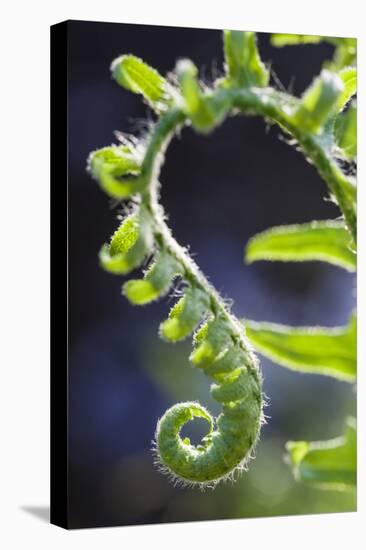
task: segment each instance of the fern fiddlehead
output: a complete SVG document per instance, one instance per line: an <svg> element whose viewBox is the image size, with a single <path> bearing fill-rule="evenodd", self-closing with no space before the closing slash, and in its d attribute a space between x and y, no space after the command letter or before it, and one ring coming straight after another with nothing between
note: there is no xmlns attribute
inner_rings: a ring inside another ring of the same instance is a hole
<svg viewBox="0 0 366 550"><path fill-rule="evenodd" d="M194 347L190 361L212 379L211 394L222 406L222 412L216 420L199 404L194 402L180 403L169 409L158 422L155 438L157 460L163 469L174 478L186 483L212 486L244 466L258 437L263 417L262 379L258 363L241 324L183 247L175 240L166 222L163 208L159 202L159 174L169 142L181 127L191 124L198 132L209 133L228 116L238 113L261 115L276 123L295 138L306 155L315 165L328 184L344 215L351 234L355 240L355 189L353 180L346 176L333 158L329 131L334 115L348 101L341 76L325 71L300 100L267 87L269 75L259 56L254 33L224 31L226 75L214 83L213 89L203 90L197 78L197 70L191 61L184 60L177 63L175 84L170 83L135 56L122 56L112 63L112 73L117 82L131 91L141 93L159 117L145 139L138 141L122 138L122 145L113 145L94 152L89 157L89 169L109 196L121 200L133 198L131 211L114 234L109 245L103 245L100 254L101 265L113 274L126 275L150 258L150 263L142 279L127 281L123 286L123 293L132 304L143 305L158 299L168 293L177 276L183 284L183 295L171 310L169 318L160 325L160 336L168 341L176 342L187 337L199 327L194 336ZM192 445L188 438L182 439L180 433L183 426L196 417L202 417L209 423L209 431L198 446Z"/></svg>

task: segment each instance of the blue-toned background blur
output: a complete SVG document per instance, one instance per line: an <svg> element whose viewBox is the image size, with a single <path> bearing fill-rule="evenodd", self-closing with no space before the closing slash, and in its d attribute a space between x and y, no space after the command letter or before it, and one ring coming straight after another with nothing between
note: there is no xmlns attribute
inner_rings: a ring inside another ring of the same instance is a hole
<svg viewBox="0 0 366 550"><path fill-rule="evenodd" d="M355 395L352 386L328 378L296 374L262 359L268 419L249 471L235 484L220 485L214 492L175 488L155 468L150 450L157 419L177 400L199 400L217 414L218 406L209 396L209 380L188 364L190 342L173 346L158 340L158 323L166 317L172 302L169 298L144 308L132 307L120 296L123 279L103 272L98 265L98 250L117 227L117 211L84 169L89 151L115 142L113 130L140 134L151 115L139 97L120 88L110 77L109 64L121 53L134 53L165 74L174 67L177 58L189 57L202 69L201 76L206 82L223 72L221 31L103 23L69 22L69 186L70 255L69 460L69 510L71 527L83 527L282 515L355 510L354 494L321 491L297 485L283 459L285 441L292 439L328 439L341 433L345 416L355 410ZM224 296L234 299L233 311L240 317L299 325L345 325L355 301L355 277L335 267L317 262L298 264L257 263L247 267L243 262L243 248L250 235L274 225L338 217L338 209L325 199L327 189L313 167L272 128L259 118L239 117L228 121L207 138L186 129L171 145L162 174L162 199L178 242L189 247L197 262ZM293 93L300 94L319 70L324 59L332 55L331 45L271 49L268 35L259 34L259 44L263 60L270 62L277 81ZM190 428L193 439L203 434L204 426L198 421Z"/></svg>

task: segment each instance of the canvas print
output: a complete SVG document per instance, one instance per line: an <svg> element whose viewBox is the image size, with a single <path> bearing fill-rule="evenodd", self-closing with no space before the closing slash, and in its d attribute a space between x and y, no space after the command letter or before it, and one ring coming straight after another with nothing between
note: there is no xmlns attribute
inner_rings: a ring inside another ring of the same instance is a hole
<svg viewBox="0 0 366 550"><path fill-rule="evenodd" d="M78 528L356 511L356 164L357 86L355 38L105 23L70 21L52 27L52 140L53 243L64 243L53 256L52 449L51 520L62 527Z"/></svg>

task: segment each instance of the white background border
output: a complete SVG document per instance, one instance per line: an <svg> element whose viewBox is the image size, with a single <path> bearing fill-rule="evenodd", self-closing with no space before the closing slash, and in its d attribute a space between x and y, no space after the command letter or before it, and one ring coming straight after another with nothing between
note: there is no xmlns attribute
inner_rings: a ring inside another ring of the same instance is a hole
<svg viewBox="0 0 366 550"><path fill-rule="evenodd" d="M175 2L171 0L135 0L128 6L126 1L64 0L56 3L37 0L20 2L13 0L2 4L1 47L1 166L0 199L1 247L1 327L0 468L0 546L7 550L27 548L48 549L87 547L93 549L146 545L153 548L203 547L207 549L232 545L237 548L282 549L360 548L365 542L366 499L365 482L365 443L361 436L365 434L365 339L362 335L365 325L365 291L359 282L359 460L359 513L312 516L100 529L67 532L40 520L22 510L23 506L47 506L49 502L49 159L49 26L66 19L73 19L213 28L229 28L260 31L353 36L359 37L359 129L364 130L366 118L365 102L366 78L365 31L362 0L337 1L321 0L260 1L228 0L221 2L210 0ZM366 281L364 239L365 223L360 214L365 211L365 133L359 133L359 281Z"/></svg>

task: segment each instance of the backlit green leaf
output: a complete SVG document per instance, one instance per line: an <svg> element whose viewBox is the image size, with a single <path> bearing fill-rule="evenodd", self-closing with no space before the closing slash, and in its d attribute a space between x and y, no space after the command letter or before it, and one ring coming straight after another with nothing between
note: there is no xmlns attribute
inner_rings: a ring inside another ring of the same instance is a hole
<svg viewBox="0 0 366 550"><path fill-rule="evenodd" d="M294 114L293 119L294 123L303 130L318 133L333 114L338 110L341 103L341 99L345 89L345 84L340 76L327 70L322 70L321 74L316 78L308 89L304 92L299 105Z"/></svg>
<svg viewBox="0 0 366 550"><path fill-rule="evenodd" d="M356 377L357 352L356 347L356 317L353 315L348 326L332 328L318 327L296 327L264 322L244 321L247 336L256 350L280 365L296 371L310 373L326 375L353 383Z"/></svg>
<svg viewBox="0 0 366 550"><path fill-rule="evenodd" d="M227 83L232 86L240 88L252 86L263 87L267 85L269 80L269 73L264 64L261 60L256 43L256 35L252 32L248 32L224 30L224 50L227 74Z"/></svg>
<svg viewBox="0 0 366 550"><path fill-rule="evenodd" d="M275 33L271 35L271 45L277 47L281 47L290 45L311 44L317 44L324 40L322 36L313 35L287 34Z"/></svg>
<svg viewBox="0 0 366 550"><path fill-rule="evenodd" d="M345 67L348 67L352 65L356 65L357 47L357 39L349 37L328 37L327 41L335 46L335 50L333 60L329 63L325 63L325 66L332 70L337 71Z"/></svg>
<svg viewBox="0 0 366 550"><path fill-rule="evenodd" d="M331 440L315 442L297 441L292 441L287 443L286 448L288 452L288 459L292 467L296 479L302 482L316 486L320 488L340 490L353 489L356 487L357 470L357 454L356 423L353 418L349 418L347 424L345 435Z"/></svg>
<svg viewBox="0 0 366 550"><path fill-rule="evenodd" d="M120 226L112 236L110 245L104 245L100 252L99 257L102 267L108 271L117 274L125 274L134 268L129 261L128 257L128 253L135 244L138 238L139 233L137 215L133 214L124 219Z"/></svg>
<svg viewBox="0 0 366 550"><path fill-rule="evenodd" d="M204 367L212 362L214 358L218 356L227 346L230 342L230 333L229 328L225 320L218 317L208 321L199 328L194 337L194 349L190 356L190 361L195 365L199 367Z"/></svg>
<svg viewBox="0 0 366 550"><path fill-rule="evenodd" d="M101 249L99 254L99 258L101 265L105 270L118 275L127 274L135 268L140 266L152 245L152 234L150 225L146 218L144 209L141 208L139 214L135 213L128 216L124 219L120 226L115 232L112 237L109 245L105 244Z"/></svg>
<svg viewBox="0 0 366 550"><path fill-rule="evenodd" d="M276 33L271 35L271 45L278 47L308 44L317 44L324 41L334 46L335 48L333 59L332 61L326 61L323 66L333 71L337 71L343 68L356 64L357 45L357 41L355 38L345 37L336 37L312 35L282 34Z"/></svg>
<svg viewBox="0 0 366 550"><path fill-rule="evenodd" d="M314 221L310 223L275 227L258 234L251 238L248 242L245 253L245 260L249 263L259 260L282 261L299 261L320 260L336 265L352 272L356 270L356 254L350 249L350 236L342 222L330 221Z"/></svg>
<svg viewBox="0 0 366 550"><path fill-rule="evenodd" d="M159 111L163 110L170 99L169 92L169 87L166 80L153 68L134 55L124 55L114 60L111 66L112 76L120 85L133 92L141 94L153 109Z"/></svg>
<svg viewBox="0 0 366 550"><path fill-rule="evenodd" d="M138 237L138 222L137 215L133 214L123 220L123 221L119 228L116 230L111 239L110 248L110 252L112 256L118 254L126 254L130 248L134 245Z"/></svg>
<svg viewBox="0 0 366 550"><path fill-rule="evenodd" d="M127 198L138 190L138 176L140 173L140 165L131 147L120 145L121 146L114 145L97 150L91 153L88 160L88 167L94 177L98 180L101 187L109 196L119 199Z"/></svg>
<svg viewBox="0 0 366 550"><path fill-rule="evenodd" d="M344 67L338 74L342 81L344 85L344 89L338 100L337 107L338 111L343 109L344 107L352 97L352 96L356 94L357 88L357 69L354 67Z"/></svg>
<svg viewBox="0 0 366 550"><path fill-rule="evenodd" d="M177 65L176 69L179 83L184 101L184 107L187 114L188 114L196 128L204 131L213 128L215 121L215 114L213 113L202 92L197 78L198 72L197 67L189 60L180 60Z"/></svg>
<svg viewBox="0 0 366 550"><path fill-rule="evenodd" d="M169 318L160 324L160 334L164 339L175 342L183 339L193 332L200 321L204 313L207 309L209 305L207 295L200 289L195 287L186 289L184 296L174 305L169 314Z"/></svg>
<svg viewBox="0 0 366 550"><path fill-rule="evenodd" d="M343 154L346 159L351 160L355 158L357 153L357 110L356 103L352 102L347 111L339 114L335 121L334 130L336 142L341 149Z"/></svg>
<svg viewBox="0 0 366 550"><path fill-rule="evenodd" d="M198 80L198 71L196 66L189 60L182 59L178 62L176 70L183 100L183 109L191 120L193 126L198 130L205 133L210 131L221 122L230 107L230 98L225 94L214 94L210 91L204 93Z"/></svg>
<svg viewBox="0 0 366 550"><path fill-rule="evenodd" d="M152 302L167 293L174 277L181 273L181 267L174 258L165 252L161 252L158 257L145 274L144 279L127 281L123 286L123 292L126 297L132 304L139 305L143 305Z"/></svg>

